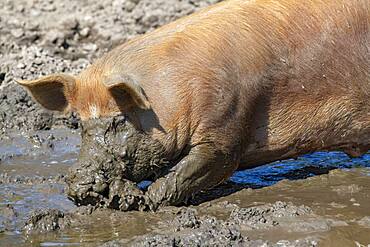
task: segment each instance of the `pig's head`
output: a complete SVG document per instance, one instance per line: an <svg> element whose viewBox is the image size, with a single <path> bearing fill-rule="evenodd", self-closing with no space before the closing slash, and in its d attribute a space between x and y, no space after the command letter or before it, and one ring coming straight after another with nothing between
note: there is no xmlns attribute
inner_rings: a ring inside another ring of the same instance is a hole
<svg viewBox="0 0 370 247"><path fill-rule="evenodd" d="M109 117L114 116L137 109L149 110L150 106L149 102L143 90L135 80L128 76L117 75L113 74L106 76L96 69L90 68L77 77L61 74L46 76L36 80L28 81L18 81L18 83L25 87L32 94L33 98L45 108L50 110L63 112L74 111L78 113L82 120L86 120L103 117Z"/></svg>
<svg viewBox="0 0 370 247"><path fill-rule="evenodd" d="M96 71L89 70L76 77L65 75L53 75L30 81L18 81L21 85L28 89L36 101L49 110L66 112L71 111L77 112L82 120L82 144L78 163L71 168L67 177L68 191L68 196L78 204L83 205L90 204L118 208L125 210L136 207L142 202L138 199L141 192L134 186L136 182L153 177L167 169L167 163L163 148L159 142L152 139L128 120L127 114L139 110L150 110L150 104L143 90L134 80L127 76L102 76Z"/></svg>

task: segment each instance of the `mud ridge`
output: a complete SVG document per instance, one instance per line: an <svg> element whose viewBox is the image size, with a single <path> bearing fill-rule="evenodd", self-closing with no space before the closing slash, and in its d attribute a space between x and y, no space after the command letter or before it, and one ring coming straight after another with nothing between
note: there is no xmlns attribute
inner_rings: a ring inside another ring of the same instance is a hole
<svg viewBox="0 0 370 247"><path fill-rule="evenodd" d="M282 218L292 218L301 217L313 214L310 208L303 206L296 206L291 203L283 202L279 201L273 204L269 204L248 208L241 208L235 205L235 208L227 220L221 220L211 216L207 215L200 216L197 210L193 208L181 208L175 215L174 219L168 223L168 227L160 230L161 234L149 234L135 238L129 242L118 240L106 243L102 246L106 247L115 246L135 246L139 247L146 246L243 246L317 246L318 239L308 237L293 241L283 240L273 243L260 239L251 239L247 230L253 225L253 228L262 226L266 228L278 227Z"/></svg>

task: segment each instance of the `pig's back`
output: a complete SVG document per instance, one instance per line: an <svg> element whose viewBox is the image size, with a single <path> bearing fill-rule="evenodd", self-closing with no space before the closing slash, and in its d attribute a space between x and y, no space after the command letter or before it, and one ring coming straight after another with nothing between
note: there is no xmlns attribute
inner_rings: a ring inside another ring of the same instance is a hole
<svg viewBox="0 0 370 247"><path fill-rule="evenodd" d="M252 107L257 96L270 90L282 90L294 88L309 88L319 92L321 88L325 89L335 86L345 88L366 85L360 81L368 80L369 62L369 4L367 0L311 0L280 0L250 1L230 0L165 26L153 32L135 39L115 49L102 60L109 65L114 64L115 69L136 76L147 95L164 129L169 130L182 125L204 130L217 129L224 129L225 136L238 137L243 133L249 133L249 121ZM352 79L349 85L348 78Z"/></svg>

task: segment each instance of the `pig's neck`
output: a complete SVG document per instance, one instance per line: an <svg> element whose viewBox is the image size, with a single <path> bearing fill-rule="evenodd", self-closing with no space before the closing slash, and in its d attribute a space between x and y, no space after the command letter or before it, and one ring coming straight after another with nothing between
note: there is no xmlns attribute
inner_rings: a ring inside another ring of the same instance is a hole
<svg viewBox="0 0 370 247"><path fill-rule="evenodd" d="M302 88L302 90L293 90L289 92L284 90L274 89L268 97L262 97L257 104L254 121L252 125L252 134L240 168L242 169L278 160L289 158L293 158L306 153L323 150L327 151L338 150L344 151L351 156L359 156L367 152L370 148L370 102L368 97L360 93L350 92L341 92L333 90L323 90L313 91L309 93ZM334 87L337 85L330 85Z"/></svg>

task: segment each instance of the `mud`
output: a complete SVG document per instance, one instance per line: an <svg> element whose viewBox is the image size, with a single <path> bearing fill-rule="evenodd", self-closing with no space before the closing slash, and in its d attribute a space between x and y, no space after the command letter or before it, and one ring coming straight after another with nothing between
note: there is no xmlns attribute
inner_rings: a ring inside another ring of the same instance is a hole
<svg viewBox="0 0 370 247"><path fill-rule="evenodd" d="M169 163L164 154L164 150L159 142L154 141L146 135L138 131L127 121L125 117L116 117L96 120L90 120L83 123L82 136L82 146L78 162L70 170L67 177L68 195L77 205L92 205L99 207L118 209L123 211L136 210L145 210L148 206L143 192L137 187L137 183L149 179L155 179L168 169Z"/></svg>
<svg viewBox="0 0 370 247"><path fill-rule="evenodd" d="M90 207L84 207L70 210L67 214L73 219L66 228L58 233L44 237L29 235L29 239L46 243L54 238L54 244L60 241L71 244L79 242L83 246L237 246L355 246L356 242L366 245L370 240L368 233L369 226L368 213L369 198L366 192L370 186L369 169L354 169L345 171L335 170L326 175L318 176L303 180L293 181L283 180L275 185L259 189L245 189L231 195L195 206L178 208L172 207L167 207L156 213L122 212L103 209L94 210ZM361 189L352 189L354 180ZM66 236L71 236L70 240L64 240L60 236ZM117 240L106 241L113 238ZM78 233L78 229L84 229Z"/></svg>
<svg viewBox="0 0 370 247"><path fill-rule="evenodd" d="M191 13L203 7L221 0L185 1L172 0L168 1L161 0L151 1L147 0L137 1L126 0L104 1L51 1L21 0L16 3L9 1L1 1L0 6L0 140L10 129L25 132L41 130L49 130L57 127L80 128L80 121L75 114L64 115L43 110L39 105L34 102L25 90L15 84L15 79L34 79L43 75L55 73L64 73L77 74L105 52L135 36L145 33L180 17ZM133 147L127 146L127 150L114 150L119 153L114 159L127 160L123 172L109 163L88 162L85 158L85 162L68 175L69 195L77 204L82 205L92 204L97 206L115 208L123 210L142 208L142 196L135 184L128 181L123 181L120 177L128 177L135 182L140 181L146 177L161 173L160 168L165 161L159 160L159 155L155 153L162 150L154 151L157 143L147 142L147 148L140 148L133 154ZM144 147L144 139L140 137L132 141L133 145ZM103 167L109 170L97 175ZM148 158L151 152L157 160ZM101 158L113 159L105 154ZM130 198L125 195L132 191ZM137 164L131 169L134 160ZM136 157L126 157L132 155Z"/></svg>
<svg viewBox="0 0 370 247"><path fill-rule="evenodd" d="M11 1L1 1L0 6L0 140L11 130L26 132L41 130L49 130L56 127L80 128L79 117L73 114L63 115L43 110L39 105L34 102L24 89L15 84L15 79L34 79L42 75L57 73L66 73L77 74L94 60L108 50L121 43L135 36L152 30L162 25L210 4L218 2L221 0L185 1L172 0L168 1L161 0L153 1L144 0L140 1L120 0L102 2L97 0L91 1L51 1L21 0L16 3ZM113 204L120 208L115 201L122 197L117 195L125 191L135 189L128 183L117 192L108 192L111 196L106 194L109 189L104 181L112 179L113 175L109 175L100 182L90 181L95 187L91 190L97 194L93 196L87 196L85 189L89 186L73 186L76 181L82 174L69 176L70 194L78 204L88 204L92 202L96 205L100 205L102 193L105 199L110 199L104 205ZM144 175L152 174L155 164L143 166L136 165L134 169L125 169L124 173L132 172L131 179L137 181ZM135 154L137 163L151 161L144 154L150 150L141 150ZM151 169L147 174L143 170L139 171L139 167ZM98 164L94 164L96 174L100 168ZM85 176L94 169L88 169L84 172ZM124 165L128 168L133 163ZM138 160L143 156L145 160ZM117 183L112 187L117 188Z"/></svg>
<svg viewBox="0 0 370 247"><path fill-rule="evenodd" d="M241 208L235 205L228 205L234 208L228 219L222 220L207 215L199 216L197 210L185 208L180 210L170 224L172 229L164 229L165 234L150 234L136 238L128 245L133 246L271 246L268 241L260 239L256 240L251 239L245 232L246 229L256 229L263 225L263 228L271 228L279 226L286 220L292 219L297 220L308 215L313 216L312 211L307 207L302 206L298 207L290 203L282 202L279 201L273 204L269 204L248 208ZM309 238L296 240L291 244L295 246L317 246L317 239ZM124 246L124 243L118 241L107 243L102 246ZM280 241L275 245L286 245L290 241Z"/></svg>
<svg viewBox="0 0 370 247"><path fill-rule="evenodd" d="M74 139L78 140L78 133L72 133L68 130L53 130L46 133L34 132L44 144L34 146L35 141L26 137L12 138L14 146L20 146L33 152L20 154L7 159L0 165L1 171L7 170L0 177L0 246L47 246L64 245L95 246L276 246L355 246L355 243L366 244L370 243L368 206L370 202L367 192L370 188L370 172L369 168L334 170L325 175L316 176L295 181L283 180L274 185L264 187L267 182L276 178L294 179L298 176L287 176L295 171L304 175L305 165L308 171L312 171L312 163L322 163L326 158L321 155L302 157L293 168L293 160L273 164L245 172L245 184L237 185L231 181L205 194L212 197L200 198L199 205L179 208L173 207L165 207L155 213L145 212L125 212L91 206L77 207L67 199L65 177L70 166L75 163L78 155L79 145L67 148ZM357 159L348 159L336 153L336 168L363 165L369 156ZM45 167L37 164L37 158L45 159L44 153L52 143L55 148L48 151L52 158L47 165L54 168L45 172ZM249 185L248 173L254 175L254 181L260 180L259 184ZM277 165L288 168L278 173L270 173ZM242 173L234 175L233 180L242 179ZM25 160L29 162L18 166L17 163ZM34 167L32 173L24 168ZM68 165L63 165L62 160L68 160ZM55 137L47 141L51 133ZM64 149L70 154L59 152ZM60 138L63 132L66 138ZM12 157L9 150L7 157ZM220 191L227 192L221 196ZM271 175L266 177L265 172ZM324 170L329 170L327 165Z"/></svg>
<svg viewBox="0 0 370 247"><path fill-rule="evenodd" d="M15 84L14 79L34 79L42 75L62 72L76 74L105 52L118 44L220 0L120 0L108 1L92 0L86 1L19 0L13 1L0 1L0 246L252 246L367 246L370 242L370 216L369 211L370 169L354 167L370 167L370 155L354 160L340 153L316 154L276 163L248 171L236 173L228 182L210 191L203 192L191 201L192 206L180 208L166 207L155 213L147 212L121 212L133 209L145 210L148 206L142 191L137 188L141 180L153 179L171 164L163 157L161 147L137 133L123 121L105 136L100 133L113 126L113 121L81 123L75 114L63 115L46 111L34 102L23 89ZM100 145L83 145L81 163L77 163L78 155L81 148L81 139L86 142L95 142ZM67 198L67 194L76 201L80 208ZM91 136L87 139L88 129L94 129ZM111 149L118 141L117 150ZM106 161L115 161L116 167ZM294 182L286 179L301 179ZM130 141L123 145L125 138ZM103 159L94 159L97 155Z"/></svg>
<svg viewBox="0 0 370 247"><path fill-rule="evenodd" d="M11 128L21 130L34 130L49 129L53 126L65 125L75 129L78 125L78 118L74 115L64 116L46 111L33 102L23 89L15 85L14 79L34 79L42 75L65 72L66 73L77 74L95 59L115 46L137 35L145 33L182 16L189 14L202 7L221 0L182 1L174 0L158 0L154 1L146 0L137 1L129 0L99 1L100 0L78 1L21 0L16 2L12 1L0 1L0 129L2 133Z"/></svg>
<svg viewBox="0 0 370 247"><path fill-rule="evenodd" d="M1 141L0 149L6 154L1 164L0 187L0 246L53 246L57 245L106 246L256 246L354 246L355 241L361 244L370 243L368 206L370 202L367 192L370 188L370 172L367 168L344 170L332 170L329 174L307 178L307 174L322 167L324 172L334 168L347 168L369 164L369 155L359 159L350 159L341 154L313 155L277 163L236 174L231 180L240 181L245 177L245 185L229 182L204 194L201 205L179 208L171 207L163 208L158 213L142 212L123 212L107 209L99 209L93 206L76 207L65 195L67 186L65 177L70 166L75 163L79 152L79 133L66 130L53 130L44 132L32 132L31 138L14 133ZM271 181L297 178L297 174L301 174L304 179L296 181L283 180L274 185L263 187ZM313 164L317 164L316 168L312 170ZM329 161L326 156L333 156ZM253 181L248 177L253 175Z"/></svg>
<svg viewBox="0 0 370 247"><path fill-rule="evenodd" d="M52 126L66 126L74 129L78 128L78 118L73 114L65 116L43 110L41 107L34 102L24 89L15 84L14 79L31 79L47 73L70 72L67 68L74 68L74 72L79 71L88 64L86 60L79 65L80 61L76 62L66 62L62 59L54 56L49 51L44 48L33 46L28 47L24 46L21 48L11 48L5 53L0 53L0 73L3 73L4 79L0 85L0 133L4 133L12 129L24 131L33 130L47 130L52 128ZM5 41L0 44L1 48ZM11 39L5 42L11 42Z"/></svg>
<svg viewBox="0 0 370 247"><path fill-rule="evenodd" d="M62 230L69 225L69 223L70 219L67 218L63 212L55 209L50 209L52 210L47 210L40 212L33 212L25 224L24 229L25 234L51 232L49 231Z"/></svg>

